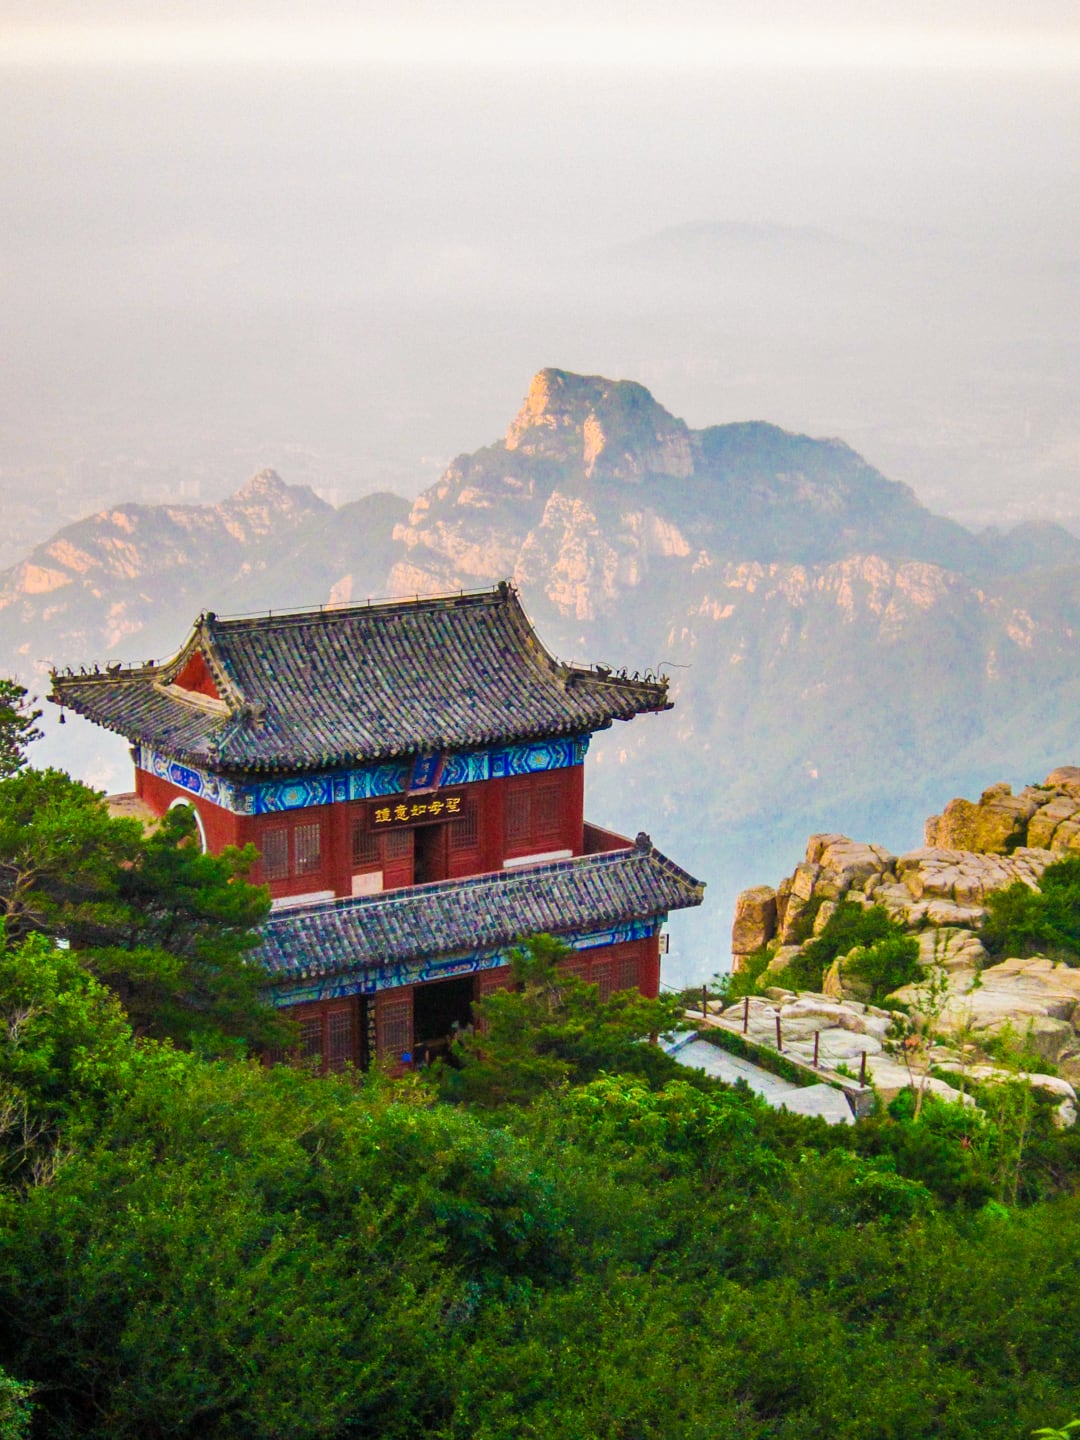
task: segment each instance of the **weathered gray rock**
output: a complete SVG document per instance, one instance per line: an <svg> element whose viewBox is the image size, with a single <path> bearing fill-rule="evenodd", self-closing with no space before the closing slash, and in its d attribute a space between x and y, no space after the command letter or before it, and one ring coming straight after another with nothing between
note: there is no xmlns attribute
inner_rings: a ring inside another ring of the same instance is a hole
<svg viewBox="0 0 1080 1440"><path fill-rule="evenodd" d="M776 892L769 886L760 886L743 891L736 900L731 943L733 955L742 957L763 948L776 935L777 923Z"/></svg>
<svg viewBox="0 0 1080 1440"><path fill-rule="evenodd" d="M1074 1086L1064 1078L1033 1072L1015 1072L993 1065L980 1063L965 1065L955 1058L939 1062L938 1068L962 1078L977 1082L992 1081L1006 1082L1020 1080L1029 1084L1034 1089L1075 1102L1077 1098Z"/></svg>
<svg viewBox="0 0 1080 1440"><path fill-rule="evenodd" d="M848 837L838 833L819 833L810 836L807 843L805 859L808 864L815 865L819 864L825 851L834 844L847 842Z"/></svg>
<svg viewBox="0 0 1080 1440"><path fill-rule="evenodd" d="M1080 813L1080 803L1075 797L1067 795L1056 795L1039 808L1028 824L1028 842L1030 846L1054 850L1056 833L1063 823L1074 820Z"/></svg>
<svg viewBox="0 0 1080 1440"><path fill-rule="evenodd" d="M967 928L981 925L987 914L985 908L980 906L960 905L953 900L937 899L927 903L924 916L930 925L936 927L947 927L958 926Z"/></svg>
<svg viewBox="0 0 1080 1440"><path fill-rule="evenodd" d="M1059 788L1080 797L1080 767L1074 766L1063 766L1055 769L1046 777L1045 785Z"/></svg>
<svg viewBox="0 0 1080 1440"><path fill-rule="evenodd" d="M861 1035L869 1035L880 1041L884 1039L890 1022L888 1018L872 1013L865 1007L831 1003L826 999L801 995L798 999L783 1006L780 1012L782 1023L786 1031L789 1022L805 1025L811 1033L815 1030L840 1029Z"/></svg>
<svg viewBox="0 0 1080 1440"><path fill-rule="evenodd" d="M926 842L928 847L985 853L1006 853L1009 844L1025 837L1027 825L1038 808L1036 799L1028 792L1013 797L1009 784L1003 782L986 788L977 804L960 797L949 802L942 815L931 817L926 825Z"/></svg>
<svg viewBox="0 0 1080 1440"><path fill-rule="evenodd" d="M1010 855L982 854L949 849L924 847L901 856L897 862L898 875L914 901L945 899L970 908L979 908L988 895L1019 881L1036 889L1044 869L1056 858L1051 852L1022 846Z"/></svg>
<svg viewBox="0 0 1080 1440"><path fill-rule="evenodd" d="M988 963L989 957L982 943L970 929L944 926L924 931L918 935L919 963L928 969L936 965L942 966L947 972L962 971L977 971Z"/></svg>
<svg viewBox="0 0 1080 1440"><path fill-rule="evenodd" d="M843 891L857 883L864 883L870 877L890 869L896 858L883 847L853 841L845 836L817 837L830 842L821 849L818 863L824 872L834 877Z"/></svg>
<svg viewBox="0 0 1080 1440"><path fill-rule="evenodd" d="M841 962L838 958L824 972L822 984L823 993L828 997L839 1001L844 999L843 985L841 975Z"/></svg>

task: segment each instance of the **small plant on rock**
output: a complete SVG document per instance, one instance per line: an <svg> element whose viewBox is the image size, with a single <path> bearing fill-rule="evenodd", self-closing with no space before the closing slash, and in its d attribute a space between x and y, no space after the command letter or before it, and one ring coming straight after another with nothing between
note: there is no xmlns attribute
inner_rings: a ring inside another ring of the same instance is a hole
<svg viewBox="0 0 1080 1440"><path fill-rule="evenodd" d="M929 1053L935 1041L937 1025L948 1003L950 991L948 974L942 965L934 964L923 983L916 988L915 999L909 1014L895 1014L885 1041L887 1051L903 1063L908 1073L910 1087L915 1095L914 1121L919 1119L930 1078Z"/></svg>

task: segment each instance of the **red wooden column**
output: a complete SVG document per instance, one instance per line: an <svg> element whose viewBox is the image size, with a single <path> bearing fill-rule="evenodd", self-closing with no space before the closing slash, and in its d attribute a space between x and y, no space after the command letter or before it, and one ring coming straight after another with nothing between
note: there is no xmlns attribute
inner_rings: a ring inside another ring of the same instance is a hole
<svg viewBox="0 0 1080 1440"><path fill-rule="evenodd" d="M327 888L331 888L337 896L351 896L352 859L351 844L351 808L347 802L338 802L322 807L326 813L325 840L328 849L327 862L324 866Z"/></svg>
<svg viewBox="0 0 1080 1440"><path fill-rule="evenodd" d="M476 802L480 808L481 846L480 852L479 873L501 870L505 854L504 827L504 780L499 779L476 784Z"/></svg>
<svg viewBox="0 0 1080 1440"><path fill-rule="evenodd" d="M584 853L584 765L570 766L564 794L566 830L566 843L576 857Z"/></svg>
<svg viewBox="0 0 1080 1440"><path fill-rule="evenodd" d="M642 950L639 984L640 991L646 998L657 998L659 994L660 978L660 966L659 933L640 942Z"/></svg>

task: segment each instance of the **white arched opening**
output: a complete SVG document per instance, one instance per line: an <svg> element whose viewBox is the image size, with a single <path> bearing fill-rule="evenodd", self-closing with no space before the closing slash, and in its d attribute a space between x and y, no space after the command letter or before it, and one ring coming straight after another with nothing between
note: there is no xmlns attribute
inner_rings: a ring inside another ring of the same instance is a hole
<svg viewBox="0 0 1080 1440"><path fill-rule="evenodd" d="M169 805L169 810L182 806L190 809L194 819L201 850L207 854L208 847L204 828L201 816L196 806L189 800L185 798L177 798Z"/></svg>

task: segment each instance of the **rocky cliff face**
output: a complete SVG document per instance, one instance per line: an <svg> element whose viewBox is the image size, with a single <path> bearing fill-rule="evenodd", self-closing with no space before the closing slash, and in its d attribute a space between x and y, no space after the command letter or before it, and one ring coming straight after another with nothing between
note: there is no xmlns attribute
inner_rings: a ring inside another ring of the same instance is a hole
<svg viewBox="0 0 1080 1440"><path fill-rule="evenodd" d="M503 442L455 461L436 486L419 498L396 537L406 552L391 574L392 589L434 591L510 576L561 614L583 621L611 614L634 592L657 583L676 583L725 561L827 560L859 549L914 550L934 560L973 560L977 549L967 531L931 516L905 487L886 480L839 441L813 441L763 424L723 426L696 432L665 411L641 385L544 370L537 375Z"/></svg>

